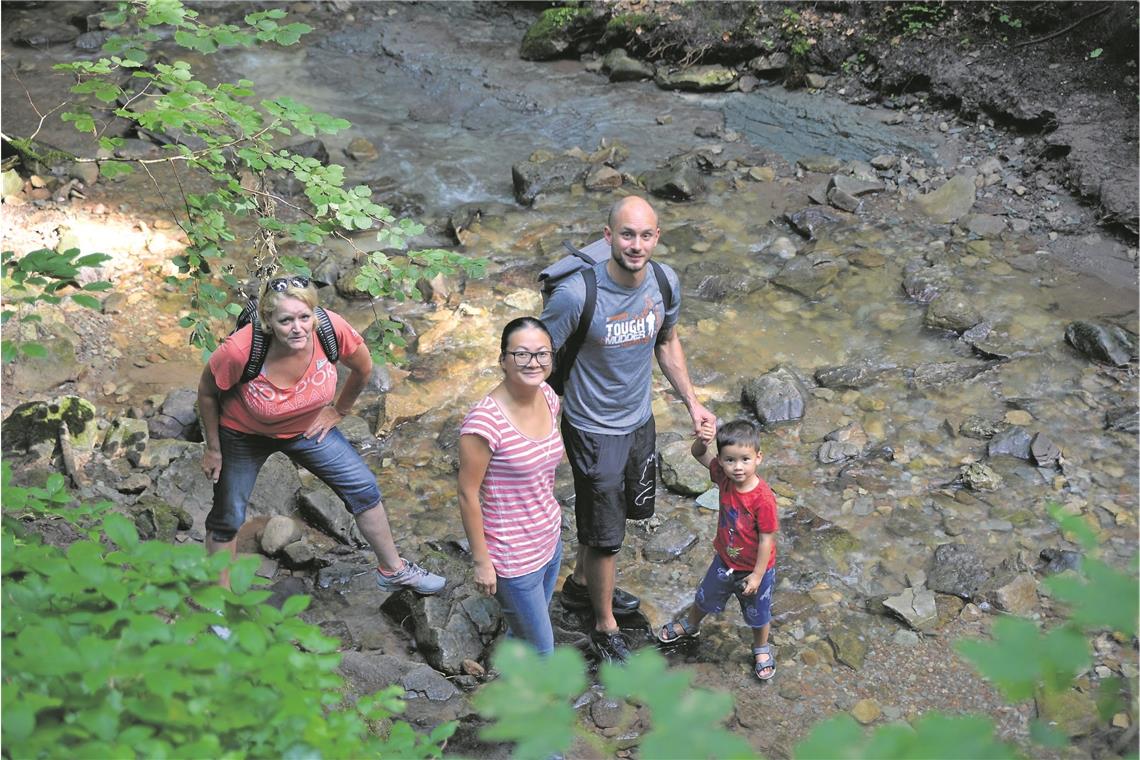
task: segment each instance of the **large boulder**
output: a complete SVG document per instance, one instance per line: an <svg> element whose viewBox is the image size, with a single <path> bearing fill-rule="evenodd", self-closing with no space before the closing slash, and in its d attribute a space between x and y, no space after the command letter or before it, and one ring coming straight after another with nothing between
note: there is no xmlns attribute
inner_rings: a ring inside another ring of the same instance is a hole
<svg viewBox="0 0 1140 760"><path fill-rule="evenodd" d="M746 381L742 391L742 403L754 412L757 418L765 425L800 419L804 416L809 393L804 383L795 372L788 368L779 366L763 376Z"/></svg>
<svg viewBox="0 0 1140 760"><path fill-rule="evenodd" d="M306 488L300 495L300 512L307 522L343 544L360 546L365 543L360 533L353 515L345 508L344 504L328 486L318 481L310 488Z"/></svg>
<svg viewBox="0 0 1140 760"><path fill-rule="evenodd" d="M960 597L967 600L971 600L992 574L986 567L984 559L976 549L968 544L949 543L937 546L927 569L926 585L931 590Z"/></svg>
<svg viewBox="0 0 1140 760"><path fill-rule="evenodd" d="M659 527L644 545L643 550L646 561L661 563L671 561L679 557L698 541L698 537L695 531L683 520L672 517Z"/></svg>
<svg viewBox="0 0 1140 760"><path fill-rule="evenodd" d="M656 85L663 89L702 92L724 90L737 80L738 74L733 68L717 65L699 65L676 70L671 70L662 66L657 69L654 78Z"/></svg>
<svg viewBox="0 0 1140 760"><path fill-rule="evenodd" d="M636 81L653 78L655 71L651 64L632 58L623 48L615 48L606 55L603 62L603 70L608 73L611 82L630 81Z"/></svg>
<svg viewBox="0 0 1140 760"><path fill-rule="evenodd" d="M520 44L519 58L536 61L556 59L574 53L574 41L584 32L593 16L587 8L559 7L545 9L539 18L526 32Z"/></svg>
<svg viewBox="0 0 1140 760"><path fill-rule="evenodd" d="M528 160L515 164L512 168L512 175L514 194L519 203L530 206L539 194L569 190L572 185L583 180L591 166L577 158L563 156L551 158L542 162Z"/></svg>
<svg viewBox="0 0 1140 760"><path fill-rule="evenodd" d="M836 279L843 265L838 259L826 253L821 252L794 258L787 263L776 276L771 279L773 283L796 293L806 298L813 298L822 289Z"/></svg>
<svg viewBox="0 0 1140 760"><path fill-rule="evenodd" d="M383 603L382 609L391 619L410 626L420 652L435 669L454 676L462 673L464 660L485 661L488 650L504 628L501 610L496 600L475 590L473 586L466 585L447 589L437 595L422 597L409 590L397 591Z"/></svg>
<svg viewBox="0 0 1140 760"><path fill-rule="evenodd" d="M712 487L708 469L695 459L691 453L690 441L682 440L665 445L660 452L660 465L663 485L670 491L687 496L698 496Z"/></svg>
<svg viewBox="0 0 1140 760"><path fill-rule="evenodd" d="M53 445L57 442L61 427L65 427L74 447L93 448L98 435L95 405L79 396L64 396L52 400L26 402L15 407L2 424L3 451L28 452L38 445L47 443Z"/></svg>
<svg viewBox="0 0 1140 760"><path fill-rule="evenodd" d="M699 171L689 157L677 157L669 161L665 166L645 173L641 178L646 188L652 195L669 200L680 201L692 200L703 192L704 188Z"/></svg>
<svg viewBox="0 0 1140 760"><path fill-rule="evenodd" d="M928 327L962 333L982 321L982 315L972 302L962 292L951 290L939 294L930 300L924 318L924 324Z"/></svg>

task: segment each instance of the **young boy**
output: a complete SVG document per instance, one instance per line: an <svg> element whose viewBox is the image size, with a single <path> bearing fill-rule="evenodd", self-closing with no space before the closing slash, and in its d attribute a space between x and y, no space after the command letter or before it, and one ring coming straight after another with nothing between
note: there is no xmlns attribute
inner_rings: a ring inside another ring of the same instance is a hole
<svg viewBox="0 0 1140 760"><path fill-rule="evenodd" d="M699 637L701 620L708 614L722 612L730 595L737 597L746 623L753 629L754 673L763 681L773 678L776 662L768 643L771 615L771 595L775 572L775 535L778 529L776 501L771 489L756 473L762 460L757 427L747 420L735 420L715 431L712 422L706 422L691 449L692 455L709 468L712 480L719 488L719 515L714 547L716 553L697 592L686 619L671 622L659 629L658 638L664 644ZM715 436L717 447L715 458L709 448Z"/></svg>

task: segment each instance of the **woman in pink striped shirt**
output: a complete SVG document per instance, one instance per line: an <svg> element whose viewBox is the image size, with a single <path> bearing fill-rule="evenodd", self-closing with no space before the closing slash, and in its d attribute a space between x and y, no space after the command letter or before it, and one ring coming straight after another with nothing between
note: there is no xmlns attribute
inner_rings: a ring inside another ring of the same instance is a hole
<svg viewBox="0 0 1140 760"><path fill-rule="evenodd" d="M498 598L508 625L508 635L530 642L542 655L550 653L554 645L549 606L561 563L561 510L553 492L555 471L564 451L556 420L559 410L559 399L545 381L551 371L553 356L551 337L541 322L529 316L508 322L502 334L499 362L505 379L469 411L460 429L458 490L461 515L473 558L476 588Z"/></svg>

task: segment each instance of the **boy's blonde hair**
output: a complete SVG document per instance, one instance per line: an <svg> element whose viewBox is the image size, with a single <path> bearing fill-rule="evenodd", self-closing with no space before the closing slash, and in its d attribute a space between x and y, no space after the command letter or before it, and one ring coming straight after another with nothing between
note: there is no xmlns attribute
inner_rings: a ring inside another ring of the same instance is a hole
<svg viewBox="0 0 1140 760"><path fill-rule="evenodd" d="M716 439L718 453L728 446L743 446L752 448L755 452L760 453L760 439L758 427L751 421L744 419L737 419L722 426L717 430Z"/></svg>

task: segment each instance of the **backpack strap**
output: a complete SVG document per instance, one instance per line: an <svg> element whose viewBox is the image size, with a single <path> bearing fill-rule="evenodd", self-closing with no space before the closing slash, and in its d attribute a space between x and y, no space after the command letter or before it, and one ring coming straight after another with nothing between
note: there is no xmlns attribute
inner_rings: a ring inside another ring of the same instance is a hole
<svg viewBox="0 0 1140 760"><path fill-rule="evenodd" d="M261 330L257 307L257 298L249 300L238 317L235 332L248 324L252 325L250 354L244 367L239 382L244 383L251 381L259 375L267 355L271 337ZM314 309L317 322L315 331L322 348L329 362L335 364L339 358L339 345L335 330L327 312L319 306Z"/></svg>
<svg viewBox="0 0 1140 760"><path fill-rule="evenodd" d="M658 286L663 298L666 313L673 307L673 292L664 269L660 264L652 259L650 259L650 263L657 281ZM663 332L659 330L655 345L661 345Z"/></svg>
<svg viewBox="0 0 1140 760"><path fill-rule="evenodd" d="M582 310L576 328L556 354L554 367L547 381L553 390L560 396L564 394L566 381L581 348L585 341L596 306L597 288L596 275L591 267L580 271L584 283L585 293Z"/></svg>

